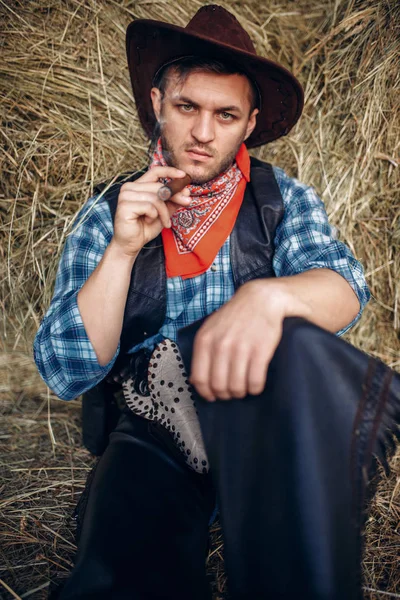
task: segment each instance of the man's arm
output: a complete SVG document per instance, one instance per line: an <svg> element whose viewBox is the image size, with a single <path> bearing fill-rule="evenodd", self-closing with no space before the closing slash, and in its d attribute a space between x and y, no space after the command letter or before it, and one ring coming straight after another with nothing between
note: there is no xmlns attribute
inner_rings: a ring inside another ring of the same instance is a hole
<svg viewBox="0 0 400 600"><path fill-rule="evenodd" d="M266 306L275 303L271 297L275 296L275 301L282 307L283 317L296 316L303 317L334 334L343 329L356 318L360 310L360 303L354 291L344 277L332 270L324 268L308 271L288 277L282 277L270 280L262 279L251 282L265 298Z"/></svg>
<svg viewBox="0 0 400 600"><path fill-rule="evenodd" d="M173 167L159 167L149 170L133 182L127 182L119 189L118 204L114 221L114 231L112 240L101 262L78 293L78 305L88 335L95 350L100 365L104 366L111 360L119 345L122 330L124 313L132 269L137 257L143 246L158 235L162 229L171 227L170 217L181 206L187 206L190 202L189 189L182 189L174 194L171 200L164 202L158 197L157 192L162 185L158 179L166 177L184 177L185 173Z"/></svg>
<svg viewBox="0 0 400 600"><path fill-rule="evenodd" d="M329 223L325 207L313 188L287 176L281 168L273 167L284 201L284 217L276 232L273 266L276 275L288 292L288 283L293 296L299 296L299 300L304 299L313 309L316 317L326 310L325 318L314 322L340 336L352 327L360 318L364 307L371 296L366 283L362 266L349 249L342 241L338 240L336 231ZM316 280L313 278L321 278L322 287L317 285L307 293L308 284ZM346 320L351 313L358 299L358 312L353 318ZM333 284L328 288L324 286L328 284L327 276ZM335 322L342 325L335 329ZM332 299L333 306L328 308ZM296 278L301 273L302 279ZM332 323L331 319L339 319ZM319 275L322 270L325 274Z"/></svg>
<svg viewBox="0 0 400 600"><path fill-rule="evenodd" d="M120 248L111 241L104 254L99 264L80 290L77 296L77 301L79 309L86 331L95 350L99 365L104 366L110 362L118 349L122 329L125 306L131 277L131 272L137 256L124 254Z"/></svg>
<svg viewBox="0 0 400 600"><path fill-rule="evenodd" d="M118 205L113 226L108 204L103 201L93 206L96 196L89 200L78 216L79 225L67 239L59 265L54 296L34 340L34 358L41 376L47 384L60 398L68 400L75 398L101 381L111 369L119 353L122 325L132 268L141 249L148 241L156 237L164 227L170 227L170 217L179 207L188 205L190 198L188 189L175 194L170 201L164 202L158 198L157 192L162 185L158 179L166 177L183 177L185 173L172 167L155 167L134 181L125 183L119 188Z"/></svg>
<svg viewBox="0 0 400 600"><path fill-rule="evenodd" d="M65 400L72 400L103 379L112 367L116 359L119 347L107 365L99 365L96 352L86 331L78 305L77 297L79 291L99 265L112 238L113 232L112 220L107 203L103 202L93 205L96 201L97 196L92 196L78 214L77 221L80 225L68 236L59 262L53 298L36 334L33 347L35 362L41 376L50 389L59 397Z"/></svg>
<svg viewBox="0 0 400 600"><path fill-rule="evenodd" d="M351 287L341 275L327 269L317 269L289 277L252 280L241 286L232 299L220 309L209 316L198 331L194 342L192 368L189 380L206 400L237 398L243 397L249 393L255 395L261 393L265 386L269 364L281 338L284 317L296 316L303 317L328 330L334 332L348 324L357 314L361 305Z"/></svg>

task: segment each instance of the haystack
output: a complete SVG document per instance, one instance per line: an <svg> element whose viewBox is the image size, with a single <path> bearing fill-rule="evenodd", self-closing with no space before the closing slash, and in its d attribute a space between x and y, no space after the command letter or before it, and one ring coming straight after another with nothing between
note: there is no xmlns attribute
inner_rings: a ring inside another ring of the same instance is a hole
<svg viewBox="0 0 400 600"><path fill-rule="evenodd" d="M124 38L128 22L141 17L166 20L183 26L203 3L198 0L153 1L109 0L6 0L0 0L1 38L0 84L1 88L0 279L1 325L0 343L1 445L1 523L3 542L0 551L0 593L5 598L46 598L51 582L68 574L75 549L71 514L94 459L80 444L80 399L69 403L58 400L41 381L32 359L32 340L51 298L58 260L66 237L72 229L75 215L98 183L147 165L147 144L139 126L126 64ZM396 369L400 368L399 338L400 208L398 197L400 186L399 38L400 6L396 0L271 0L267 2L248 0L244 2L219 2L235 14L251 35L259 52L289 67L304 85L306 102L303 117L288 137L253 151L254 155L284 168L289 174L314 187L325 202L332 223L363 264L373 299L347 340ZM364 567L365 599L400 597L400 575L398 565L400 495L400 453L392 459L392 476L382 479L367 522ZM210 574L215 575L215 599L224 597L224 584L220 532L217 528L209 561Z"/></svg>

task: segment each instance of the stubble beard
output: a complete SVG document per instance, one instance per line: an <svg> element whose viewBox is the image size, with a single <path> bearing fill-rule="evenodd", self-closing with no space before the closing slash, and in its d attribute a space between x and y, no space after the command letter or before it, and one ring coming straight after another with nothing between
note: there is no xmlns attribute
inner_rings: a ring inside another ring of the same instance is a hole
<svg viewBox="0 0 400 600"><path fill-rule="evenodd" d="M209 170L205 172L204 176L192 178L192 185L202 185L213 179L231 167L231 166L240 147L244 140L244 137L240 140L237 145L227 156L222 159L214 166L209 168ZM172 144L169 141L164 128L161 128L160 134L164 158L168 166L172 166L180 169L177 157ZM207 153L207 148L203 150ZM199 148L199 144L195 147Z"/></svg>

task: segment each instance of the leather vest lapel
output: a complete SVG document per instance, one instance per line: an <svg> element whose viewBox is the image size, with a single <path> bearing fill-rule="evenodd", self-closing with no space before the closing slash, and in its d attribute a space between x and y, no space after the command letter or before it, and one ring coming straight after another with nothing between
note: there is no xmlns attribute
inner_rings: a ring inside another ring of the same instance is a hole
<svg viewBox="0 0 400 600"><path fill-rule="evenodd" d="M129 292L125 309L123 327L121 338L121 350L127 350L147 337L156 334L164 322L167 306L165 261L161 234L160 234L143 247L136 259L132 272Z"/></svg>
<svg viewBox="0 0 400 600"><path fill-rule="evenodd" d="M235 289L252 279L271 277L275 276L272 264L274 249L274 240L276 229L283 216L284 209L282 197L271 166L251 157L251 180L247 187L241 208L233 230L231 234L231 263L235 285Z"/></svg>

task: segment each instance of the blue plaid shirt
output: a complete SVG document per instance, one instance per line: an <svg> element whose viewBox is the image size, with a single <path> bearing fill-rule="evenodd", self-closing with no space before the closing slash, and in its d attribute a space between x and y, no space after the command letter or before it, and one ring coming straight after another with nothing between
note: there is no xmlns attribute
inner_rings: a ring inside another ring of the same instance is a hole
<svg viewBox="0 0 400 600"><path fill-rule="evenodd" d="M113 235L113 225L108 205L105 201L96 202L97 196L93 196L86 203L79 213L77 222L81 223L67 238L58 268L53 299L34 339L34 358L42 378L57 396L65 400L72 400L102 380L112 368L120 349L119 344L114 356L106 366L99 365L94 349L87 335L77 304L77 294L101 259ZM354 257L347 246L336 238L335 231L329 224L325 208L314 189L288 176L280 167L273 167L276 178L283 198L285 210L283 219L276 231L273 266L276 276L289 276L315 268L328 268L337 272L347 280L355 292L360 302L360 310L355 319L336 334L341 335L357 322L370 296L361 265ZM218 253L212 266L203 274L184 280L180 277L167 278L167 307L165 321L158 334L131 348L130 353L144 346L153 349L158 342L167 337L176 341L178 329L212 312L228 301L235 294L230 261L229 236Z"/></svg>

